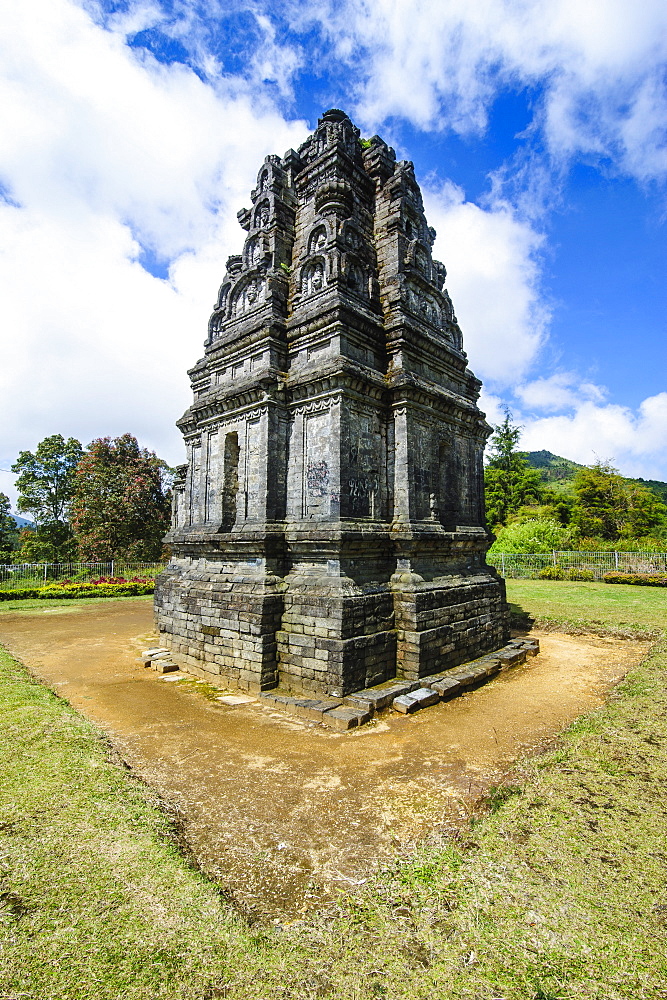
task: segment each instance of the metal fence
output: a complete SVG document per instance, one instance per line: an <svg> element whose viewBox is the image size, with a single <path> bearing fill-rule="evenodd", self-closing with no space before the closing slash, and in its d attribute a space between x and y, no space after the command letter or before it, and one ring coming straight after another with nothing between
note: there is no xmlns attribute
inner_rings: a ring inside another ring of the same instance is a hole
<svg viewBox="0 0 667 1000"><path fill-rule="evenodd" d="M166 563L130 563L113 560L105 563L52 563L0 565L0 589L5 590L43 586L51 582L69 580L82 583L102 577L109 578L156 577L163 569Z"/></svg>
<svg viewBox="0 0 667 1000"><path fill-rule="evenodd" d="M561 568L566 576L575 576L578 572L592 573L595 580L601 580L605 573L612 571L643 573L667 573L667 552L633 552L609 551L599 552L577 551L554 551L545 553L488 553L486 562L495 566L504 578L534 578L539 577L540 572L548 567Z"/></svg>
<svg viewBox="0 0 667 1000"><path fill-rule="evenodd" d="M546 553L488 553L487 562L496 567L504 578L537 578L546 567L559 567L566 575L574 575L579 572L592 573L594 580L601 580L608 571L651 573L667 573L667 553L643 552L620 552L554 551ZM0 590L7 590L42 586L51 582L67 580L85 582L102 577L121 577L128 579L136 576L155 578L164 568L167 563L129 563L118 560L102 563L52 563L0 565Z"/></svg>

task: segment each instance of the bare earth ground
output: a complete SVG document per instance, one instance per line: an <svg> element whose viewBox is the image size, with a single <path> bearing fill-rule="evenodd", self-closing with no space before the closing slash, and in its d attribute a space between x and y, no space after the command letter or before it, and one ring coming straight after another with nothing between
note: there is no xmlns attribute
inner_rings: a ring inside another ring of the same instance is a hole
<svg viewBox="0 0 667 1000"><path fill-rule="evenodd" d="M6 613L0 617L0 641L38 676L106 731L133 771L181 809L188 843L203 869L218 880L247 916L282 918L302 912L336 886L359 883L386 860L468 817L483 791L506 776L519 755L547 747L558 731L580 714L602 704L606 692L646 653L647 643L539 632L542 654L476 691L413 716L388 715L356 732L338 735L312 723L288 719L257 702L231 706L215 700L216 692L193 680L164 679L142 666L137 653L152 642L152 603L148 600Z"/></svg>

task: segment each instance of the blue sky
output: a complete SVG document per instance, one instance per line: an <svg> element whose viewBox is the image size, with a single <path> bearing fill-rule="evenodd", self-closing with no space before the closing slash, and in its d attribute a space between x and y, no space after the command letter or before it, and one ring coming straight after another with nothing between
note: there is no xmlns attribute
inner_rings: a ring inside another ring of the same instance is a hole
<svg viewBox="0 0 667 1000"><path fill-rule="evenodd" d="M663 0L645 0L640 7L623 0L350 0L274 3L269 0L141 0L35 0L29 5L0 0L0 312L4 363L0 371L0 470L49 433L72 435L83 441L129 431L173 464L183 459L175 422L190 401L186 370L201 356L206 324L227 256L243 244L235 213L246 202L263 156L299 145L327 107L343 107L368 137L377 131L405 158L413 160L461 326L472 369L485 381L481 405L494 423L507 403L524 428L523 447L546 448L581 462L609 459L626 474L667 480L667 370L665 316L665 180L667 176L667 12ZM12 494L12 476L0 472L0 490Z"/></svg>

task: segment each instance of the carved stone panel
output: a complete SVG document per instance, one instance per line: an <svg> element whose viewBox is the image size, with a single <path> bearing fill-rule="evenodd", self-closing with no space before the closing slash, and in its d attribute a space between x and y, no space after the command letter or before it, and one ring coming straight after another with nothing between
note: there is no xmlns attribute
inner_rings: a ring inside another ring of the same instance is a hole
<svg viewBox="0 0 667 1000"><path fill-rule="evenodd" d="M304 516L309 519L321 519L329 516L330 512L331 493L333 489L332 474L331 440L332 434L330 410L307 414L304 421L304 453L305 457L303 482Z"/></svg>

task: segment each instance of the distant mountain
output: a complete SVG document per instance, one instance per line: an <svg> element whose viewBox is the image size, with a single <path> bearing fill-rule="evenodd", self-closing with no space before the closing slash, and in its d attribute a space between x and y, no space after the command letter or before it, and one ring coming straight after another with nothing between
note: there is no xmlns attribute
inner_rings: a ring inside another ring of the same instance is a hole
<svg viewBox="0 0 667 1000"><path fill-rule="evenodd" d="M583 466L566 458L554 454L546 450L541 451L525 452L521 453L530 466L538 470L544 483L558 492L572 493L575 475Z"/></svg>
<svg viewBox="0 0 667 1000"><path fill-rule="evenodd" d="M35 523L24 518L17 515L11 515L14 520L19 528L19 529L26 528L35 528Z"/></svg>
<svg viewBox="0 0 667 1000"><path fill-rule="evenodd" d="M546 450L521 453L530 466L538 470L542 479L550 488L563 493L572 493L576 474L584 466L561 456L556 455ZM658 481L624 477L629 482L649 488L663 503L667 503L667 483Z"/></svg>

